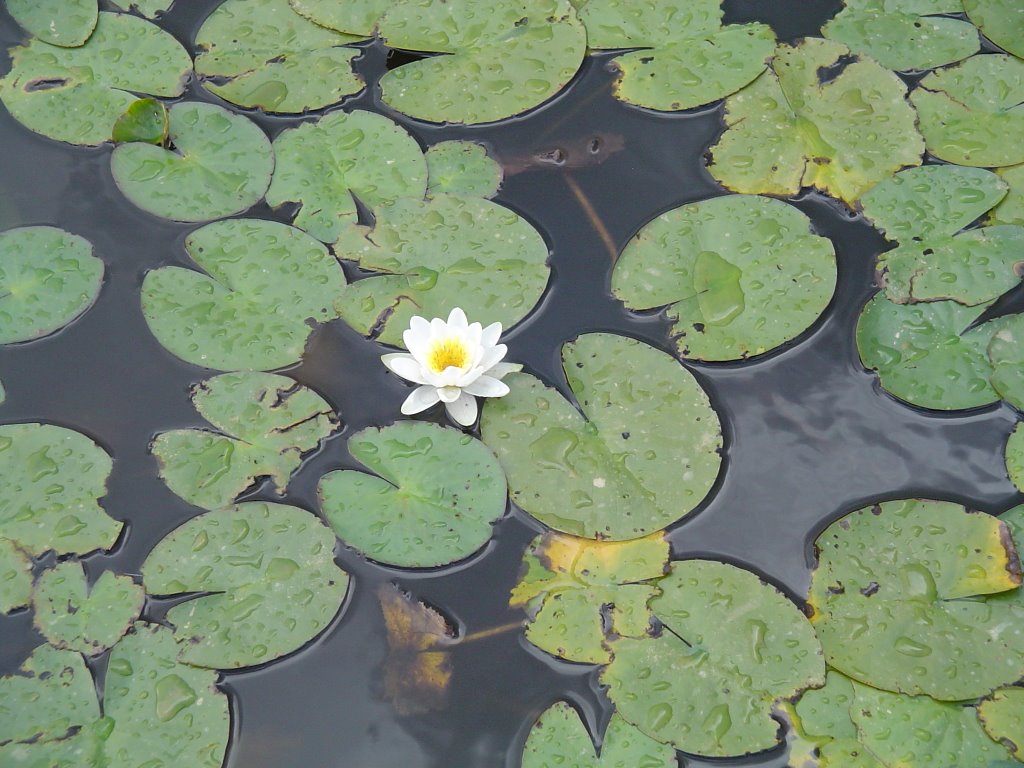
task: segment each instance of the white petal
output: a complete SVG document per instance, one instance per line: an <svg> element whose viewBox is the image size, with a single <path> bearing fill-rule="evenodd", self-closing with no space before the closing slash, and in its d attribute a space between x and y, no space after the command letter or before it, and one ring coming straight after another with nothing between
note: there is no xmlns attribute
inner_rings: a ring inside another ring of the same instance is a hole
<svg viewBox="0 0 1024 768"><path fill-rule="evenodd" d="M430 407L438 402L440 398L436 388L428 386L420 386L413 391L402 404L401 409L401 413L405 415L410 415L418 413Z"/></svg>
<svg viewBox="0 0 1024 768"><path fill-rule="evenodd" d="M413 316L410 321L410 328L403 333L403 340L408 350L418 359L423 359L429 346L431 338L431 327L429 322L420 316Z"/></svg>
<svg viewBox="0 0 1024 768"><path fill-rule="evenodd" d="M461 396L462 391L459 387L451 386L447 386L437 389L436 391L441 401L445 402L447 404L456 401Z"/></svg>
<svg viewBox="0 0 1024 768"><path fill-rule="evenodd" d="M422 366L412 355L405 353L394 353L381 356L382 363L391 371L404 379L419 384L426 384L430 383L424 378Z"/></svg>
<svg viewBox="0 0 1024 768"><path fill-rule="evenodd" d="M510 373L521 371L523 367L522 364L501 362L496 364L487 371L487 375L493 378L501 379Z"/></svg>
<svg viewBox="0 0 1024 768"><path fill-rule="evenodd" d="M481 337L481 344L487 347L493 347L498 341L501 335L502 325L500 322L495 322L483 329Z"/></svg>
<svg viewBox="0 0 1024 768"><path fill-rule="evenodd" d="M450 333L446 322L440 318L433 318L430 322L431 337L434 339L441 337L446 337Z"/></svg>
<svg viewBox="0 0 1024 768"><path fill-rule="evenodd" d="M484 369L479 366L475 366L466 371L459 371L457 376L451 380L451 384L462 388L473 383L484 373Z"/></svg>
<svg viewBox="0 0 1024 768"><path fill-rule="evenodd" d="M475 422L477 415L477 403L474 397L466 393L463 393L455 402L445 403L445 407L448 414L454 421L463 426L469 427Z"/></svg>
<svg viewBox="0 0 1024 768"><path fill-rule="evenodd" d="M505 395L510 391L508 385L497 379L487 375L482 375L473 383L463 388L465 392L471 395L483 397L501 397Z"/></svg>
<svg viewBox="0 0 1024 768"><path fill-rule="evenodd" d="M463 309L456 307L451 310L447 322L449 326L461 329L466 329L468 326L468 321Z"/></svg>
<svg viewBox="0 0 1024 768"><path fill-rule="evenodd" d="M479 364L480 368L485 372L495 366L504 358L507 353L507 346L503 344L498 344L486 351Z"/></svg>

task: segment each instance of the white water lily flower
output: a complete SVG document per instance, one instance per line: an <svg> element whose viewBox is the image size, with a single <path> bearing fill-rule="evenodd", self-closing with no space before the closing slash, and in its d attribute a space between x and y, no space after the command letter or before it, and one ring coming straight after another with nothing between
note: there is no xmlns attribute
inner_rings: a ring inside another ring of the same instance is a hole
<svg viewBox="0 0 1024 768"><path fill-rule="evenodd" d="M381 359L385 366L400 377L421 385L410 394L401 407L404 416L418 413L442 401L450 417L461 426L471 426L475 421L478 413L476 397L501 397L509 392L509 388L501 379L509 373L521 370L521 365L501 362L507 352L506 345L497 343L503 327L497 322L484 328L476 322L470 324L461 308L455 307L446 321L438 318L429 321L419 316L412 316L409 329L404 332L403 339L409 352L383 355Z"/></svg>

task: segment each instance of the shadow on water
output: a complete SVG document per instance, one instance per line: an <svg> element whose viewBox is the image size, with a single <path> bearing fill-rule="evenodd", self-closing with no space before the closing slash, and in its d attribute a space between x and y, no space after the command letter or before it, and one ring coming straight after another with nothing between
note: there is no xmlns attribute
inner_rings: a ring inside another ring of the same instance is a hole
<svg viewBox="0 0 1024 768"><path fill-rule="evenodd" d="M793 201L835 245L840 267L838 291L829 311L804 337L777 354L742 364L688 364L713 397L727 433L727 462L721 485L705 507L670 531L674 556L719 558L751 568L798 600L808 584L814 535L837 516L874 500L918 495L959 501L990 512L1001 512L1019 498L1005 476L1000 452L1015 418L1005 405L954 416L912 410L884 394L858 361L852 333L860 308L873 291L873 258L885 245L875 230L840 205L812 193ZM506 605L524 548L539 528L514 508L498 525L491 545L465 563L434 572L402 572L377 566L341 548L337 560L354 575L346 608L329 630L296 655L263 668L224 676L237 727L228 765L234 768L448 768L513 768L533 717L560 697L576 703L592 730L601 732L611 712L592 667L560 663L529 647L515 630L455 647L450 706L442 712L399 719L381 695L385 639L375 588L392 580L446 615L465 636L520 620ZM116 457L104 505L112 516L128 521L127 533L114 553L87 558L90 575L109 569L136 574L147 553L164 535L197 513L163 486L146 446L158 431L203 425L188 399L187 388L210 373L172 358L151 336L140 313L139 288L147 269L186 262L182 241L194 227L165 222L137 210L117 192L109 171L109 148L71 148L31 134L0 111L0 138L6 155L0 186L0 226L53 224L88 238L108 267L97 305L64 331L31 344L0 347L0 375L9 397L0 412L4 422L40 420L73 427L91 436ZM426 145L452 138L482 140L513 170L498 199L535 223L551 246L552 282L539 309L507 336L511 357L544 379L564 387L558 348L581 332L614 330L670 351L668 324L658 313L631 314L609 295L613 256L651 217L683 203L725 193L703 168L703 155L721 131L721 106L670 116L622 106L612 98L608 55L590 58L570 88L542 109L496 126L425 126L379 107L373 89L345 104L387 112ZM286 373L321 392L340 412L346 427L306 461L288 488L287 501L315 512L317 479L334 468L355 466L345 446L348 435L365 426L393 421L408 389L378 363L383 349L336 321L314 332L303 363ZM767 20L784 41L816 33L840 2L725 0L727 21ZM12 670L39 641L26 611L0 618L0 672ZM214 2L179 2L163 23L186 44ZM731 762L683 759L685 766L783 766L784 750ZM370 83L388 67L384 50L369 44L360 63ZM304 118L253 117L272 135ZM17 28L0 9L0 44L18 42ZM263 485L248 498L278 498ZM194 86L189 97L217 101Z"/></svg>

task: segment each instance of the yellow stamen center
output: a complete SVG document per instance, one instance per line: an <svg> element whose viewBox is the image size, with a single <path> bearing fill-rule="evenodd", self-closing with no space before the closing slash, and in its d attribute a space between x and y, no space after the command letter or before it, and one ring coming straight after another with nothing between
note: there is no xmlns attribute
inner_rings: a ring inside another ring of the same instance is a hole
<svg viewBox="0 0 1024 768"><path fill-rule="evenodd" d="M461 339L451 337L434 340L427 358L430 369L435 373L441 373L449 367L464 368L470 363L470 355L469 351Z"/></svg>

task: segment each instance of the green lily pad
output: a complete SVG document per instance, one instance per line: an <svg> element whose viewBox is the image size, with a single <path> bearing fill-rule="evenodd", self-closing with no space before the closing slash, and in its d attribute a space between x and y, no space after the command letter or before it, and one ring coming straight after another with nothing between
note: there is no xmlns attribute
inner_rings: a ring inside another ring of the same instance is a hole
<svg viewBox="0 0 1024 768"><path fill-rule="evenodd" d="M355 224L343 231L334 249L339 257L357 261L362 268L382 273L351 283L336 302L340 317L366 336L377 333L382 343L399 345L412 316L446 317L453 306L460 306L468 316L485 325L500 321L505 329L520 321L539 302L549 279L548 246L531 224L514 212L488 200L440 194L426 200L402 199L375 209L375 225L371 228Z"/></svg>
<svg viewBox="0 0 1024 768"><path fill-rule="evenodd" d="M169 609L167 617L181 646L181 659L188 664L219 669L229 669L266 663L294 651L323 631L340 609L350 577L333 563L334 534L314 516L296 507L262 502L249 502L203 514L184 523L155 546L142 567L143 584L149 594L162 595L195 592L205 593Z"/></svg>
<svg viewBox="0 0 1024 768"><path fill-rule="evenodd" d="M906 87L896 75L870 59L852 55L846 47L833 41L809 38L796 47L780 45L769 70L726 101L726 131L711 151L713 158L708 170L724 185L735 192L795 195L802 186L814 187L851 204L867 190L903 167L920 165L924 144L915 127L916 115L906 100ZM819 72L850 59L838 75L823 82Z"/></svg>
<svg viewBox="0 0 1024 768"><path fill-rule="evenodd" d="M511 592L510 606L525 608L528 618L524 635L532 644L557 657L583 663L602 664L610 662L610 654L604 644L609 636L644 637L650 629L653 616L647 605L650 599L661 592L650 581L664 575L668 570L669 544L660 533L627 542L598 542L549 532L533 541L523 557L524 575Z"/></svg>
<svg viewBox="0 0 1024 768"><path fill-rule="evenodd" d="M0 615L27 606L31 600L32 582L32 561L13 541L0 537Z"/></svg>
<svg viewBox="0 0 1024 768"><path fill-rule="evenodd" d="M869 56L883 66L895 70L924 70L956 62L975 54L981 46L977 30L970 22L936 15L962 12L963 7L958 0L930 0L910 9L896 0L845 0L845 8L822 29L823 36L843 44L855 52Z"/></svg>
<svg viewBox="0 0 1024 768"><path fill-rule="evenodd" d="M501 164L491 158L483 145L468 141L444 141L431 146L425 154L428 172L427 195L432 196L442 193L448 193L470 197L493 198L497 193L503 181L503 170Z"/></svg>
<svg viewBox="0 0 1024 768"><path fill-rule="evenodd" d="M154 18L158 15L170 9L175 0L121 0L112 4L125 10L133 10L148 18Z"/></svg>
<svg viewBox="0 0 1024 768"><path fill-rule="evenodd" d="M1015 165L1024 162L1024 143L1007 139L1024 133L1024 61L1006 54L982 54L970 58L960 64L934 72L923 79L910 96L919 116L919 125L929 152L939 158L960 165L989 167Z"/></svg>
<svg viewBox="0 0 1024 768"><path fill-rule="evenodd" d="M512 391L503 398L487 401L481 421L482 440L494 450L508 477L511 496L518 506L551 528L581 537L620 540L638 538L666 527L695 509L710 491L721 468L722 435L718 417L696 379L673 358L638 341L610 334L586 334L562 347L563 366L579 410L555 390L528 374L510 374L505 380Z"/></svg>
<svg viewBox="0 0 1024 768"><path fill-rule="evenodd" d="M1007 195L991 212L989 223L1024 225L1024 164L1015 166L998 169L997 173L1000 177L1009 187Z"/></svg>
<svg viewBox="0 0 1024 768"><path fill-rule="evenodd" d="M104 263L93 255L91 244L83 238L53 227L35 226L9 230L0 234L0 345L30 340L59 330L77 318L93 305L100 291L104 273Z"/></svg>
<svg viewBox="0 0 1024 768"><path fill-rule="evenodd" d="M336 111L316 121L283 131L273 142L278 165L265 199L274 208L289 202L299 203L301 207L293 224L325 242L334 242L344 227L358 220L355 198L371 208L401 197L422 198L426 190L427 176L426 162L418 144L404 129L383 116L363 111L348 113Z"/></svg>
<svg viewBox="0 0 1024 768"><path fill-rule="evenodd" d="M1018 761L1024 762L1024 688L1006 688L998 691L978 705L978 716L983 727L990 737L1010 750Z"/></svg>
<svg viewBox="0 0 1024 768"><path fill-rule="evenodd" d="M473 0L415 0L392 4L378 23L378 34L390 48L450 55L431 56L388 71L380 80L382 100L389 106L416 119L440 123L481 123L497 121L530 110L554 96L572 79L584 59L587 47L586 32L569 0L495 0L483 6Z"/></svg>
<svg viewBox="0 0 1024 768"><path fill-rule="evenodd" d="M1018 409L1024 411L1024 343L1024 316L1018 315L1009 318L996 330L988 347L988 356L992 366L990 377L990 383L999 396Z"/></svg>
<svg viewBox="0 0 1024 768"><path fill-rule="evenodd" d="M17 23L41 41L55 46L75 48L84 44L96 28L98 20L98 7L97 0L6 0L7 11Z"/></svg>
<svg viewBox="0 0 1024 768"><path fill-rule="evenodd" d="M588 0L579 7L580 18L587 30L590 49L643 48L612 59L619 74L614 86L616 96L627 103L664 111L688 109L716 101L742 88L764 71L775 47L775 36L767 25L757 23L721 26L722 10L719 0L669 0L653 3L633 3L626 0Z"/></svg>
<svg viewBox="0 0 1024 768"><path fill-rule="evenodd" d="M184 243L191 257L207 274L178 267L164 267L148 273L142 284L142 307L149 327L160 343L175 355L196 365L225 370L278 368L300 360L311 329L307 321L323 323L337 317L332 303L345 287L344 276L339 263L322 244L300 231L277 222L247 219L233 219L208 225L193 232Z"/></svg>
<svg viewBox="0 0 1024 768"><path fill-rule="evenodd" d="M971 21L977 25L987 38L1005 50L1024 59L1024 7L1015 0L962 0L964 9Z"/></svg>
<svg viewBox="0 0 1024 768"><path fill-rule="evenodd" d="M245 107L258 107L271 112L294 113L325 107L361 90L365 84L352 68L352 60L361 53L358 49L341 47L360 38L344 35L314 23L294 12L286 0L226 0L208 17L196 35L196 45L200 52L196 59L196 72L205 79L206 88L227 101Z"/></svg>
<svg viewBox="0 0 1024 768"><path fill-rule="evenodd" d="M319 25L336 31L364 38L373 36L378 20L392 4L392 0L348 0L342 4L334 0L289 0L290 5L297 13Z"/></svg>
<svg viewBox="0 0 1024 768"><path fill-rule="evenodd" d="M170 107L168 139L173 150L138 142L118 145L111 156L111 169L119 189L136 206L155 215L177 221L196 222L223 217L245 210L260 200L268 188L274 167L273 153L270 142L261 129L242 115L236 115L216 105L194 102L183 102Z"/></svg>
<svg viewBox="0 0 1024 768"><path fill-rule="evenodd" d="M193 401L197 409L220 433L197 429L177 430L158 434L150 450L159 460L161 477L173 491L191 504L208 509L226 506L260 477L269 476L278 492L283 493L291 475L300 465L302 458L337 428L339 423L330 405L314 392L285 377L267 373L229 373L204 381L193 390Z"/></svg>
<svg viewBox="0 0 1024 768"><path fill-rule="evenodd" d="M612 662L602 670L601 681L609 686L608 695L623 718L653 738L695 755L714 757L738 756L771 748L779 742L779 727L771 715L773 703L824 682L825 670L819 643L810 624L795 604L751 573L724 563L702 560L675 561L669 574L658 583L663 593L652 600L649 607L666 628L661 634L643 639L625 638L611 640Z"/></svg>
<svg viewBox="0 0 1024 768"><path fill-rule="evenodd" d="M783 201L751 196L726 196L686 205L667 212L645 225L622 251L612 276L612 292L631 309L642 310L668 305L668 316L673 320L677 346L683 357L717 361L739 359L769 351L801 334L818 318L830 302L836 283L836 259L831 241L812 233L809 217Z"/></svg>
<svg viewBox="0 0 1024 768"><path fill-rule="evenodd" d="M553 768L557 766L567 768L675 768L678 764L675 752L672 748L646 736L616 714L612 715L603 738L599 755L585 726L574 709L565 702L557 702L541 714L530 730L522 755L522 768Z"/></svg>
<svg viewBox="0 0 1024 768"><path fill-rule="evenodd" d="M433 567L464 559L482 547L491 537L493 523L505 514L507 494L506 482L496 458L482 443L458 430L423 422L401 421L386 427L364 429L349 439L349 453L375 474L352 470L330 472L320 480L319 495L324 515L342 541L377 562L403 567Z"/></svg>
<svg viewBox="0 0 1024 768"><path fill-rule="evenodd" d="M138 617L142 609L145 597L144 591L127 576L117 575L109 571L104 572L90 589L81 562L67 561L43 572L36 585L33 597L34 625L54 647L73 650L91 656L110 648L119 640Z"/></svg>
<svg viewBox="0 0 1024 768"><path fill-rule="evenodd" d="M80 433L53 425L27 423L0 426L0 476L5 479L0 492L0 531L28 555L36 556L53 549L58 555L73 553L83 554L99 549L112 548L124 524L109 517L96 501L106 493L106 481L112 467L112 461L102 448Z"/></svg>
<svg viewBox="0 0 1024 768"><path fill-rule="evenodd" d="M827 528L816 540L818 563L812 575L809 602L814 612L812 619L830 665L857 680L880 689L911 694L923 693L938 700L957 701L979 697L1024 675L1024 629L1012 603L993 601L988 596L1017 589L1021 582L1018 557L1008 529L999 519L946 502L901 499L853 512Z"/></svg>
<svg viewBox="0 0 1024 768"><path fill-rule="evenodd" d="M1019 422L1009 437L1005 450L1005 459L1009 478L1018 489L1024 492L1024 429Z"/></svg>
<svg viewBox="0 0 1024 768"><path fill-rule="evenodd" d="M167 141L170 128L168 111L162 102L152 98L138 99L118 118L113 127L112 138L114 142L143 142L163 146Z"/></svg>
<svg viewBox="0 0 1024 768"><path fill-rule="evenodd" d="M189 55L173 36L147 21L131 15L101 12L95 31L86 43L78 48L58 48L36 39L11 51L12 69L0 82L0 99L14 118L31 130L54 139L74 144L97 145L110 139L114 123L142 93L160 97L175 97L181 94L192 65Z"/></svg>

